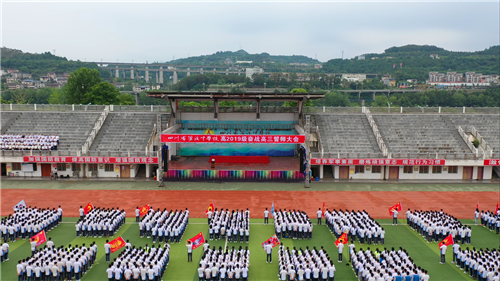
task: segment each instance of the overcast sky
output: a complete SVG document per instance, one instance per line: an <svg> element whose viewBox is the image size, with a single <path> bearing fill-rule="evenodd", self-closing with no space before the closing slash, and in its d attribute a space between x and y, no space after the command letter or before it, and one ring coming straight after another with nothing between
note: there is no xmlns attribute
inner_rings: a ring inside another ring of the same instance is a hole
<svg viewBox="0 0 500 281"><path fill-rule="evenodd" d="M349 58L366 53L380 53L390 47L411 44L434 45L455 51L478 51L500 43L499 1L481 2L358 2L354 3L340 2L271 2L192 2L188 3L170 2L145 3L129 2L87 3L63 2L2 2L1 45L31 53L56 50L56 55L75 60L98 61L142 62L165 61L191 56L211 54L220 51L236 51L241 48L250 53L266 52L275 55L306 55L324 62L342 56Z"/></svg>

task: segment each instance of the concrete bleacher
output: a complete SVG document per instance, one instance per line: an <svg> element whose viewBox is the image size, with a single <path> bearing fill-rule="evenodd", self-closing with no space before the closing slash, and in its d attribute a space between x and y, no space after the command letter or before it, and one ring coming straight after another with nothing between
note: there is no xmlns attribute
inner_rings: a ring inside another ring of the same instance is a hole
<svg viewBox="0 0 500 281"><path fill-rule="evenodd" d="M444 115L443 118L452 124L457 130L460 125L467 132L471 132L471 126L474 126L479 133L493 150L496 154L500 152L500 115L496 114L452 114L448 115Z"/></svg>
<svg viewBox="0 0 500 281"><path fill-rule="evenodd" d="M379 153L381 152L374 136L365 114L314 114L310 116L313 126L318 126L323 147L325 153Z"/></svg>
<svg viewBox="0 0 500 281"><path fill-rule="evenodd" d="M157 118L157 113L122 113L109 113L105 121L91 147L90 151L144 151L147 144Z"/></svg>
<svg viewBox="0 0 500 281"><path fill-rule="evenodd" d="M99 112L93 113L71 113L49 112L40 112L32 111L30 112L2 112L2 133L7 134L29 134L58 135L60 138L58 148L61 151L77 151L81 149L100 114ZM15 119L6 120L14 116ZM4 129L4 117L6 126ZM8 122L11 122L9 126Z"/></svg>
<svg viewBox="0 0 500 281"><path fill-rule="evenodd" d="M17 112L4 112L2 111L0 116L1 120L1 134L5 134L5 132L15 121L19 115L21 113Z"/></svg>
<svg viewBox="0 0 500 281"><path fill-rule="evenodd" d="M390 153L455 153L459 154L468 153L472 153L468 147L452 124L447 122L442 115L434 114L377 114L373 116L384 141Z"/></svg>

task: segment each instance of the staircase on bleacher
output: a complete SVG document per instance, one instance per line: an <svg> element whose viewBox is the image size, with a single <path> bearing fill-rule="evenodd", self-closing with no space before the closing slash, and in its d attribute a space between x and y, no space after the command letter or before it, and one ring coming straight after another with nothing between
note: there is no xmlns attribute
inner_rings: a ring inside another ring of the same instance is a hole
<svg viewBox="0 0 500 281"><path fill-rule="evenodd" d="M457 130L459 126L463 126L462 127L466 132L470 132L471 126L474 126L479 133L493 150L497 155L500 151L500 115L496 114L452 114L448 115L443 115L444 120L447 122Z"/></svg>

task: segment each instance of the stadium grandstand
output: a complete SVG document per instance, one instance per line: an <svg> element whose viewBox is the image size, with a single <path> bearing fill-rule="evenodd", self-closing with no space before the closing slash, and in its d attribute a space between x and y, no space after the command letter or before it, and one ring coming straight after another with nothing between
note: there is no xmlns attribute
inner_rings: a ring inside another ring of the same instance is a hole
<svg viewBox="0 0 500 281"><path fill-rule="evenodd" d="M311 175L313 180L332 179L359 180L487 180L499 175L499 152L500 110L496 108L350 108L304 107L306 100L321 98L323 94L259 93L220 93L152 92L147 95L169 101L169 106L29 105L1 104L1 135L33 135L58 136L57 150L14 150L3 147L1 153L1 176L49 177L55 170L60 177L158 178L167 181L308 181L306 176ZM224 107L219 105L219 101L256 101L258 106ZM262 101L296 101L298 107L261 106ZM181 100L192 101L212 101L214 106L179 106Z"/></svg>

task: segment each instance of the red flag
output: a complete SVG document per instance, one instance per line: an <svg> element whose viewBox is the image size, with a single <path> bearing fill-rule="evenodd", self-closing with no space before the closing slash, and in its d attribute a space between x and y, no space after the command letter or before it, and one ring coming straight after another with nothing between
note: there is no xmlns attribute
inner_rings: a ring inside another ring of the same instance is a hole
<svg viewBox="0 0 500 281"><path fill-rule="evenodd" d="M94 210L94 205L93 207L92 203L89 202L85 207L84 210L84 214L87 215L93 208Z"/></svg>
<svg viewBox="0 0 500 281"><path fill-rule="evenodd" d="M401 203L399 201L397 204L389 208L389 213L392 217L394 211L396 211L400 212L402 209Z"/></svg>
<svg viewBox="0 0 500 281"><path fill-rule="evenodd" d="M441 248L441 246L446 245L446 246L453 245L454 243L452 235L451 234L449 235L439 243L439 248Z"/></svg>
<svg viewBox="0 0 500 281"><path fill-rule="evenodd" d="M495 212L495 214L498 214L499 206L499 202L497 201Z"/></svg>
<svg viewBox="0 0 500 281"><path fill-rule="evenodd" d="M125 246L125 244L126 244L124 240L121 236L107 243L111 246L111 253L113 253L121 248Z"/></svg>
<svg viewBox="0 0 500 281"><path fill-rule="evenodd" d="M323 218L325 215L326 207L325 206L325 202L323 202L322 213Z"/></svg>
<svg viewBox="0 0 500 281"><path fill-rule="evenodd" d="M32 237L31 238L31 242L35 241L36 242L36 246L38 246L46 242L46 238L45 231L43 230L41 231Z"/></svg>
<svg viewBox="0 0 500 281"><path fill-rule="evenodd" d="M193 237L187 240L187 242L191 241L192 243L192 248L193 250L197 248L205 243L205 240L202 232L200 232L200 233Z"/></svg>
<svg viewBox="0 0 500 281"><path fill-rule="evenodd" d="M280 242L275 233L273 236L272 236L267 240L260 245L263 247L268 244L270 244L274 247L273 248L278 245L280 245Z"/></svg>
<svg viewBox="0 0 500 281"><path fill-rule="evenodd" d="M348 242L348 237L346 232L344 232L335 242L335 244L338 248L338 245L342 243L343 244L347 244Z"/></svg>
<svg viewBox="0 0 500 281"><path fill-rule="evenodd" d="M479 209L479 201L476 205L476 209Z"/></svg>
<svg viewBox="0 0 500 281"><path fill-rule="evenodd" d="M140 216L142 216L146 215L149 211L151 207L149 204L146 205L139 208L140 214L139 212Z"/></svg>
<svg viewBox="0 0 500 281"><path fill-rule="evenodd" d="M212 201L206 211L207 214L210 210L211 211L213 212L214 208L214 205Z"/></svg>

